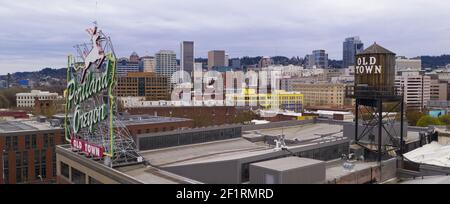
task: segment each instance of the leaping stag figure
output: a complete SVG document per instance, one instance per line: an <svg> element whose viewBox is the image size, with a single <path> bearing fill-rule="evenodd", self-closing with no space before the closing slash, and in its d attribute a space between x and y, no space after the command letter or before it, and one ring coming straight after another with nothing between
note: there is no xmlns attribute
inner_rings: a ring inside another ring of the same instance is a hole
<svg viewBox="0 0 450 204"><path fill-rule="evenodd" d="M89 34L91 36L92 48L89 53L86 53L83 55L84 59L84 66L81 81L81 83L84 83L86 76L87 70L93 65L95 65L98 70L101 66L105 58L105 56L103 48L101 46L101 42L100 44L101 37L97 31L97 26L93 27L95 28L90 28L86 30Z"/></svg>

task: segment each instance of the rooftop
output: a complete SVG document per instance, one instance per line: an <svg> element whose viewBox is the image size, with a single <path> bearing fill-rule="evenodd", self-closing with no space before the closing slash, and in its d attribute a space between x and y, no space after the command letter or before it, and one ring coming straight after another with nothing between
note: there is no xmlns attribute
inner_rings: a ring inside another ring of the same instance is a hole
<svg viewBox="0 0 450 204"><path fill-rule="evenodd" d="M375 43L366 49L361 53L359 54L394 54L394 55L396 54L392 52L385 48L381 46L376 43Z"/></svg>
<svg viewBox="0 0 450 204"><path fill-rule="evenodd" d="M124 125L130 125L149 124L156 124L163 123L178 122L191 121L191 119L182 118L168 117L157 116L147 115L128 115L126 116L122 116L119 118Z"/></svg>
<svg viewBox="0 0 450 204"><path fill-rule="evenodd" d="M284 157L286 158L275 159L267 161L257 163L253 163L252 165L278 171L284 171L288 170L302 167L307 166L324 163L323 161L316 160L307 158L295 157Z"/></svg>
<svg viewBox="0 0 450 204"><path fill-rule="evenodd" d="M418 179L410 180L402 182L399 183L404 184L450 184L450 176L430 176L428 177L424 177L423 179L419 178Z"/></svg>
<svg viewBox="0 0 450 204"><path fill-rule="evenodd" d="M227 153L232 154L241 154L245 152L259 150L268 148L264 146L260 146L241 138L236 139L232 139L221 141L212 142L189 145L180 146L169 148L154 150L145 151L139 152L143 157L152 164L159 166L169 165L177 163L186 163L204 161L211 158L211 157L218 158L222 155Z"/></svg>
<svg viewBox="0 0 450 204"><path fill-rule="evenodd" d="M442 145L436 142L432 142L432 143L425 145L422 147L409 152L405 154L404 153L405 158L414 162L427 164L439 166L450 167L450 146L446 145Z"/></svg>
<svg viewBox="0 0 450 204"><path fill-rule="evenodd" d="M323 123L312 123L310 124L295 126L283 127L279 128L265 129L258 130L259 133L270 136L275 136L283 134L286 139L303 141L308 140L320 139L327 136L337 135L339 133L343 131L343 125L338 125Z"/></svg>
<svg viewBox="0 0 450 204"><path fill-rule="evenodd" d="M32 120L28 120L30 121L12 121L0 122L0 134L21 132L36 131L40 131L51 130L62 129L59 127L54 127L48 122L39 122Z"/></svg>

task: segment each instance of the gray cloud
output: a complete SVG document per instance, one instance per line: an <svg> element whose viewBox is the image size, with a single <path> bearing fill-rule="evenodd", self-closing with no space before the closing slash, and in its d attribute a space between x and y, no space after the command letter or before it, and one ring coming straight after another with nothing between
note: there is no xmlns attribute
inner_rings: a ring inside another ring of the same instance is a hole
<svg viewBox="0 0 450 204"><path fill-rule="evenodd" d="M84 30L96 19L104 31L111 36L118 56L127 56L134 50L141 55L152 54L161 49L179 50L179 42L183 40L195 40L196 56L206 56L209 49L225 49L232 57L248 55L268 55L303 56L315 49L327 49L331 58L340 59L343 39L350 36L359 35L367 46L375 41L400 55L412 57L425 54L438 55L450 52L450 11L450 0L374 0L370 1L346 0L215 0L135 0L131 1L113 0L99 0L97 8L94 0L67 0L63 1L45 0L36 1L30 0L1 0L0 5L0 24L3 28L0 32L0 75L9 72L35 70L45 67L64 67L67 54L74 52L72 45L89 40Z"/></svg>

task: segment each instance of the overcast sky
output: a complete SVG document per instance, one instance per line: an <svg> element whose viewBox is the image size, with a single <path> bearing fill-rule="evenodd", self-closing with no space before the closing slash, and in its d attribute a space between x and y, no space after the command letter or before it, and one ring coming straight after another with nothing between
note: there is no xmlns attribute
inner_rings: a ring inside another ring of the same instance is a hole
<svg viewBox="0 0 450 204"><path fill-rule="evenodd" d="M209 49L224 49L231 57L250 56L273 56L277 55L302 57L315 49L326 49L331 59L342 59L342 43L345 38L351 36L360 36L366 47L375 41L399 55L410 57L422 55L438 55L450 53L450 1L446 0L284 0L104 0L98 0L97 10L95 0L0 0L0 74L11 72L37 70L46 67L60 68L65 66L66 56L74 52L73 45L90 40L85 29L91 26L93 21L97 20L102 30L112 37L117 56L129 56L134 50L140 55L152 55L160 49L171 49L179 53L179 43L184 40L195 40L195 57L206 57Z"/></svg>

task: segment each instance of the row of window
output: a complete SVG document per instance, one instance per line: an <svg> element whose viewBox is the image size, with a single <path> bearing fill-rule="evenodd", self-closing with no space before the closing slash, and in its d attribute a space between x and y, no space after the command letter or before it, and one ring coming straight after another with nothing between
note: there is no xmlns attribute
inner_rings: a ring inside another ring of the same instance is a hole
<svg viewBox="0 0 450 204"><path fill-rule="evenodd" d="M16 99L19 100L23 100L21 99L25 100L26 99L33 100L37 97L41 100L48 100L55 99L58 97L56 96L17 96Z"/></svg>
<svg viewBox="0 0 450 204"><path fill-rule="evenodd" d="M34 156L33 160L34 166L30 166L29 159L29 151L15 152L15 167L12 168L12 170L15 170L15 176L16 183L26 183L33 180L40 180L42 181L47 178L47 149L41 150L34 150ZM3 155L4 181L3 179L3 183L9 183L10 179L11 170L10 166L9 155L6 151ZM54 150L52 152L53 155L52 160L52 177L56 177L56 154ZM30 179L29 176L34 169L34 178ZM29 171L31 167L31 171Z"/></svg>
<svg viewBox="0 0 450 204"><path fill-rule="evenodd" d="M16 151L20 148L18 146L19 136L6 136L5 139L5 150L9 151L9 150L13 149L12 150ZM31 135L25 135L24 137L25 149L36 149L37 147L37 141L38 137L35 133ZM55 144L55 135L54 133L50 133L48 134L44 134L42 138L43 142L43 148L53 147ZM62 137L62 141L64 141Z"/></svg>
<svg viewBox="0 0 450 204"><path fill-rule="evenodd" d="M62 176L71 181L72 183L77 184L86 184L86 174L75 168L71 167L69 167L69 165L63 162L60 162L60 168L61 176ZM102 184L101 182L89 176L88 179L88 184Z"/></svg>

